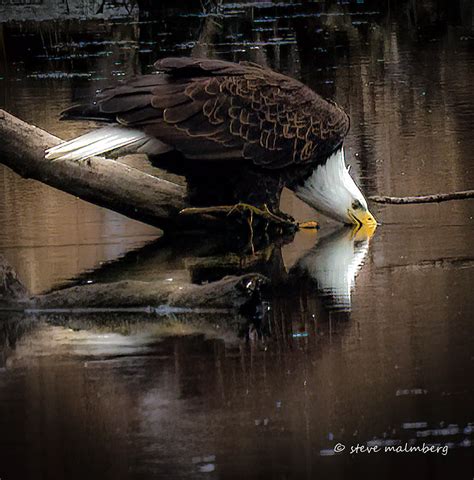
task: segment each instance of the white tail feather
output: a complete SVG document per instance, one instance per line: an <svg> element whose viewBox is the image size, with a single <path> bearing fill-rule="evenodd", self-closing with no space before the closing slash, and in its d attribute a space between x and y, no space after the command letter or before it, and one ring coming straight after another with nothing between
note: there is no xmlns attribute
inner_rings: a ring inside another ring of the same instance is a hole
<svg viewBox="0 0 474 480"><path fill-rule="evenodd" d="M115 150L125 148L143 153L163 153L171 148L158 140L147 135L143 131L117 126L112 126L93 131L52 148L46 150L45 155L45 159L58 160L70 160L77 161L84 160L93 156L97 156Z"/></svg>

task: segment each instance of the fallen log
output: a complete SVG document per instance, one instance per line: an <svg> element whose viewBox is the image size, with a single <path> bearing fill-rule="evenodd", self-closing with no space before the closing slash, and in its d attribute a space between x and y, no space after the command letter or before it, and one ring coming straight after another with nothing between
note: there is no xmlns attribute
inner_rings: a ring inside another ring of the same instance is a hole
<svg viewBox="0 0 474 480"><path fill-rule="evenodd" d="M267 281L264 276L252 273L240 276L229 276L217 281L202 285L175 282L170 280L147 282L126 280L110 283L80 285L37 296L27 296L26 290L4 258L0 257L0 311L53 314L118 312L131 313L178 313L182 311L187 313L218 312L237 312L250 302L254 301L261 288Z"/></svg>
<svg viewBox="0 0 474 480"><path fill-rule="evenodd" d="M188 199L186 187L149 174L118 161L100 157L92 157L86 161L48 160L44 156L45 149L59 144L62 140L37 127L31 125L0 109L0 163L4 164L22 177L34 179L101 207L107 208L131 218L157 227L163 230L202 230L245 229L247 234L249 230L253 233L253 220L263 220L257 223L266 232L266 225L273 225L278 233L283 230L294 231L297 225L262 210L251 212L225 207L213 209L195 209Z"/></svg>
<svg viewBox="0 0 474 480"><path fill-rule="evenodd" d="M436 203L454 200L460 200L474 198L474 190L468 190L464 191L452 192L448 193L417 196L400 197L384 196L373 196L369 197L369 200L379 203L394 204L411 204L432 203Z"/></svg>
<svg viewBox="0 0 474 480"><path fill-rule="evenodd" d="M116 161L95 156L86 162L56 161L46 160L43 154L46 148L59 144L62 140L37 127L28 124L0 109L0 162L25 178L31 178L95 204L115 211L129 217L163 229L176 225L181 210L190 206L186 200L186 191L184 187L150 175Z"/></svg>
<svg viewBox="0 0 474 480"><path fill-rule="evenodd" d="M237 311L248 302L265 281L265 277L257 274L250 274L241 276L230 276L218 281L203 285L185 284L164 281L160 282L147 282L126 280L109 284L97 284L77 286L30 298L27 311L45 311L64 313L77 311L81 313L105 311L130 311L144 309L148 311L157 313L171 311L177 312L181 309L186 312L199 311Z"/></svg>

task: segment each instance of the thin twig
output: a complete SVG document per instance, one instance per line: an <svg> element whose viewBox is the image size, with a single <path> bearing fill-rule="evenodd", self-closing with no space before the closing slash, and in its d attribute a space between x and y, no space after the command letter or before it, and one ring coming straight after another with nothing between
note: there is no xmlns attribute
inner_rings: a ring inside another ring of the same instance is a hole
<svg viewBox="0 0 474 480"><path fill-rule="evenodd" d="M378 203L397 204L407 204L430 203L436 203L453 200L458 200L474 198L474 190L465 190L467 191L451 192L451 193L427 195L421 196L396 197L386 196L373 196L369 197L370 200Z"/></svg>

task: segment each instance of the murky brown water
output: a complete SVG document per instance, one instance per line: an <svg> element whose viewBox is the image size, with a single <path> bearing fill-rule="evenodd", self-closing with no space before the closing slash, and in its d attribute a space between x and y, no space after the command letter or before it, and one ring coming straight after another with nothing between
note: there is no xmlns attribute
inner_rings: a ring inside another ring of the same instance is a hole
<svg viewBox="0 0 474 480"><path fill-rule="evenodd" d="M302 231L292 243L268 252L263 270L272 276L273 288L264 339L232 328L234 317L184 322L172 317L163 324L152 317L23 317L3 314L0 321L0 479L129 478L277 478L473 478L474 311L473 274L474 203L466 201L422 206L373 206L376 215L384 224L370 241L324 226L317 234ZM473 9L469 1L451 2L449 8L428 9L429 2L413 2L396 8L361 2L356 5L326 5L322 3L225 3L220 17L192 14L183 6L164 6L131 22L74 22L54 24L0 24L0 106L66 139L91 126L57 121L59 110L111 79L150 70L153 59L172 54L198 54L263 63L297 77L344 106L353 120L346 144L347 157L367 194L407 195L469 189L474 185ZM72 282L165 278L201 280L222 274L209 267L222 252L204 239L191 245L171 245L158 241L159 231L20 177L0 166L0 249L34 294ZM449 454L381 453L349 455L350 444L386 445L392 442L449 445ZM288 193L283 200L285 208L301 219L314 215ZM333 446L340 441L347 451L333 456Z"/></svg>

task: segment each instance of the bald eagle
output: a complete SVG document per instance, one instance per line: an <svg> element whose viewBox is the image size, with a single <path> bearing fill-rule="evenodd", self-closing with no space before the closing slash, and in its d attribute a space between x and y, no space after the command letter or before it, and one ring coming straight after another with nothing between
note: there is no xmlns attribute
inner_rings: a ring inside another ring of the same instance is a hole
<svg viewBox="0 0 474 480"><path fill-rule="evenodd" d="M299 81L250 62L231 63L226 61L190 58L166 58L155 62L156 73L134 77L122 84L101 90L90 104L76 105L63 112L62 119L85 119L109 122L109 126L96 130L46 151L46 158L56 160L82 160L118 149L146 153L158 159L170 151L178 151L182 160L182 167L191 185L197 186L200 198L207 198L207 203L230 201L266 205L277 211L282 188L286 186L311 207L338 221L349 224L375 224L375 220L369 211L366 200L350 175L344 159L343 140L349 129L349 117L336 103L324 99Z"/></svg>

